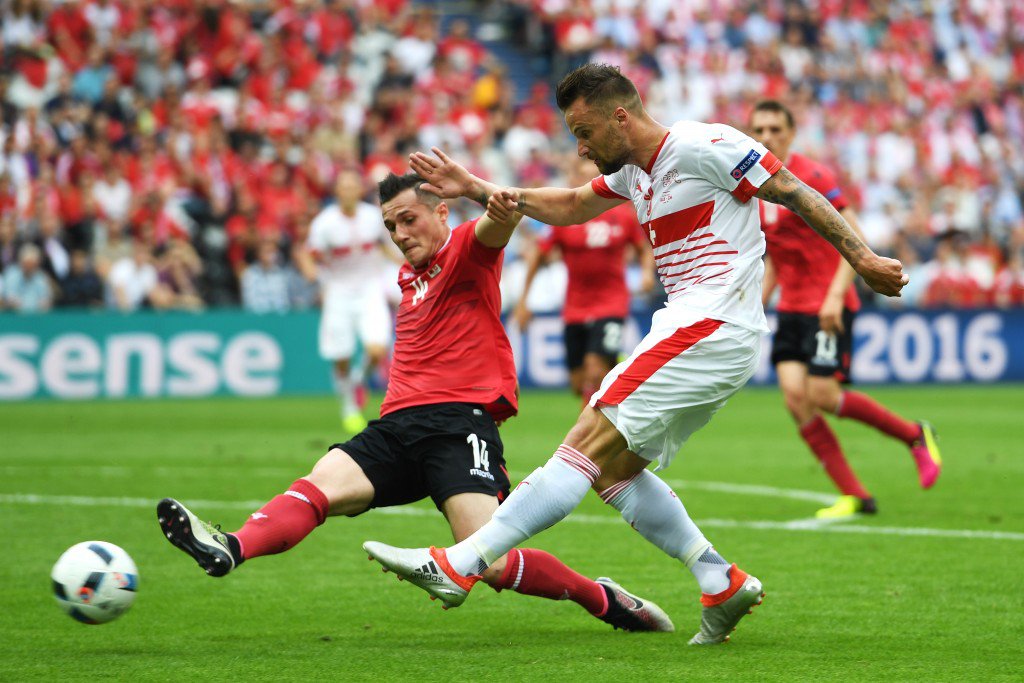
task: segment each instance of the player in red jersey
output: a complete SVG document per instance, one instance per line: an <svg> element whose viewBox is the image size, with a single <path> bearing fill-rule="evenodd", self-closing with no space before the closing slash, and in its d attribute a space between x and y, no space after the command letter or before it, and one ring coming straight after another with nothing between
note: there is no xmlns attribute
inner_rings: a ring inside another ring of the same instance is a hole
<svg viewBox="0 0 1024 683"><path fill-rule="evenodd" d="M162 499L157 508L161 530L172 544L189 554L212 576L222 576L253 557L280 553L293 547L330 516L356 516L371 508L402 505L430 497L447 519L456 541L466 538L489 520L510 489L497 425L517 413L517 382L511 347L500 320L500 278L504 248L521 216L498 222L486 216L449 229L447 204L419 188L424 179L411 173L403 176L389 175L379 186L385 228L406 259L398 277L403 294L397 317L393 363L381 416L348 442L332 445L309 473L251 515L241 529L227 534L201 520L175 499ZM589 580L544 551L514 548L485 571L483 580L494 587L546 598L573 600L612 627L635 631L673 631L671 620L653 603L631 594L610 579ZM430 561L418 569L428 579L443 570Z"/></svg>
<svg viewBox="0 0 1024 683"><path fill-rule="evenodd" d="M654 257L651 248L629 206L622 205L581 226L551 226L548 233L540 240L537 249L528 254L526 279L514 316L519 328L524 330L533 316L525 303L533 281L542 262L557 248L560 252L568 273L568 282L563 312L565 348L571 388L587 404L605 376L618 362L625 319L629 312L630 300L625 271L626 248L631 246L639 255L642 271L641 289L646 292L653 288ZM572 187L581 185L597 175L593 163L585 159L576 159L573 164L568 179Z"/></svg>
<svg viewBox="0 0 1024 683"><path fill-rule="evenodd" d="M781 290L778 305L778 324L771 355L786 405L798 427L800 434L842 494L834 505L818 511L817 517L830 518L877 512L876 503L847 463L836 436L822 416L823 412L863 422L908 445L917 466L921 487L930 488L940 473L941 460L930 424L905 420L864 394L841 388L850 381L853 320L861 304L852 283L855 273L846 261L798 215L780 205L761 201L761 218L768 248L762 298L766 305L776 287ZM754 137L779 158L794 175L828 199L854 229L859 230L855 213L846 200L832 172L821 164L789 150L795 135L794 116L781 103L769 100L756 104L749 124Z"/></svg>

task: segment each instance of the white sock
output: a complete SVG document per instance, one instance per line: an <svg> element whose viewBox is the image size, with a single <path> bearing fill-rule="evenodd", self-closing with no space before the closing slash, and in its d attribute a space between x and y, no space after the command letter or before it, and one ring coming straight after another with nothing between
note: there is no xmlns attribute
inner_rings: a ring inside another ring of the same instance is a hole
<svg viewBox="0 0 1024 683"><path fill-rule="evenodd" d="M353 363L350 367L349 376L350 383L351 381L354 389L365 381L367 365L364 361L357 364Z"/></svg>
<svg viewBox="0 0 1024 683"><path fill-rule="evenodd" d="M446 550L447 559L456 571L465 575L476 575L514 547L564 518L578 505L601 472L597 465L576 450L562 444L546 464L529 475L498 508L491 520L468 538Z"/></svg>
<svg viewBox="0 0 1024 683"><path fill-rule="evenodd" d="M334 369L333 376L334 388L341 405L341 415L344 417L360 412L356 403L354 390L355 386L348 373L340 373Z"/></svg>
<svg viewBox="0 0 1024 683"><path fill-rule="evenodd" d="M728 588L730 583L728 575L729 565L714 549L691 519L680 499L665 482L651 472L645 470L632 478L614 485L599 494L602 499L620 512L625 520L646 539L669 555L683 562L696 578L703 593L716 594Z"/></svg>

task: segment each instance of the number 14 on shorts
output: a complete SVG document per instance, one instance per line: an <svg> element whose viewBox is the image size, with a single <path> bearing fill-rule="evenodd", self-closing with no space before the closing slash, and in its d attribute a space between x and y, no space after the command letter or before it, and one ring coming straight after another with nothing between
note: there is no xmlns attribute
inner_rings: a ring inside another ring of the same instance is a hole
<svg viewBox="0 0 1024 683"><path fill-rule="evenodd" d="M467 437L466 441L471 446L473 455L474 467L469 471L471 475L479 476L493 480L493 476L489 471L489 455L487 449L487 443L476 435L471 433Z"/></svg>

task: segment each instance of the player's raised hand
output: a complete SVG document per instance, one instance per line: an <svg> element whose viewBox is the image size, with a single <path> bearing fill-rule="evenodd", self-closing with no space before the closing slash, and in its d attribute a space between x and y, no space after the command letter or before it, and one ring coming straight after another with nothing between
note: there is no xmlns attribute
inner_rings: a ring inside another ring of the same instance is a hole
<svg viewBox="0 0 1024 683"><path fill-rule="evenodd" d="M487 214L492 220L502 223L507 223L514 220L514 215L518 210L519 194L515 189L506 188L493 193L488 200L487 205Z"/></svg>
<svg viewBox="0 0 1024 683"><path fill-rule="evenodd" d="M894 259L875 255L858 263L855 268L858 273L873 290L881 294L892 297L899 297L901 290L909 281L909 276L903 272L901 261Z"/></svg>
<svg viewBox="0 0 1024 683"><path fill-rule="evenodd" d="M421 185L422 189L444 199L468 196L474 191L477 179L466 168L454 161L437 147L431 147L434 156L421 152L410 153L409 161L411 169L427 181Z"/></svg>

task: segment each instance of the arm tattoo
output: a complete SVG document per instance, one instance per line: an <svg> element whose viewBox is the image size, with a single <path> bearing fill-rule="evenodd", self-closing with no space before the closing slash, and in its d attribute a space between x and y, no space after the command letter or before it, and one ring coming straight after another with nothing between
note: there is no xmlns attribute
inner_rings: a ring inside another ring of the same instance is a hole
<svg viewBox="0 0 1024 683"><path fill-rule="evenodd" d="M482 190L474 196L469 198L486 208L488 203L488 199L489 195L485 190Z"/></svg>
<svg viewBox="0 0 1024 683"><path fill-rule="evenodd" d="M835 247L851 265L855 266L870 253L869 249L831 204L819 193L806 185L783 167L759 189L756 196L767 201L783 205L801 216L805 222Z"/></svg>

